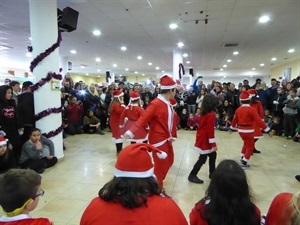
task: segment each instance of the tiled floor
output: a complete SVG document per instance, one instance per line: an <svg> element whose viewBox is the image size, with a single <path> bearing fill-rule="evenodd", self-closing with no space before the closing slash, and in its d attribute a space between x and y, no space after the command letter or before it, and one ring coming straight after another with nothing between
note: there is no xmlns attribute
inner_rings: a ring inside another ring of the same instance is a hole
<svg viewBox="0 0 300 225"><path fill-rule="evenodd" d="M105 136L95 135L87 135L69 136L65 141L67 147L64 158L53 168L46 170L43 175L42 186L46 193L41 199L38 208L31 214L35 217L47 217L51 219L55 225L78 225L83 211L88 204L97 194L100 188L108 181L112 178L112 174L116 157L115 150L115 146L111 141L111 133L107 132ZM261 150L262 154L255 154L250 160L251 168L246 171L252 190L252 194L255 201L263 213L266 213L272 199L279 193L284 191L293 192L300 191L300 183L295 180L294 176L300 173L300 144L280 137L270 137L267 135L257 143L257 149ZM198 156L193 147L195 136L195 131L183 131L179 130L178 138L174 144L175 156L175 161L165 181L166 192L177 202L188 219L188 214L196 202L203 197L209 181L208 176L208 165L204 165L198 176L206 182L201 185L188 182L187 177ZM239 160L240 150L242 143L238 133L229 134L225 132L216 131L216 137L218 148L218 152L217 163L224 159L230 159Z"/></svg>

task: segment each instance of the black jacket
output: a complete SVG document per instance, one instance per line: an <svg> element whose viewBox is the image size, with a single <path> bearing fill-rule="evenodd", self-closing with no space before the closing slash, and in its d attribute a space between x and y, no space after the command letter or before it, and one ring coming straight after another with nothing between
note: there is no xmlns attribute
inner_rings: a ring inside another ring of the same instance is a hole
<svg viewBox="0 0 300 225"><path fill-rule="evenodd" d="M20 119L23 125L32 126L34 127L35 125L35 121L34 102L34 97L32 92L24 92L19 95L18 96L18 100L17 111L18 115L21 115Z"/></svg>

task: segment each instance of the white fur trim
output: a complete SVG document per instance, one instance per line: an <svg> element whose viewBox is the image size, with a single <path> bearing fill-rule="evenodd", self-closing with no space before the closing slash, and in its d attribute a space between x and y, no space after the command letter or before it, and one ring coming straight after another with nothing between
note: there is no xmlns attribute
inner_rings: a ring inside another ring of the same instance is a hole
<svg viewBox="0 0 300 225"><path fill-rule="evenodd" d="M238 130L236 129L238 128L230 126L230 129L234 130Z"/></svg>
<svg viewBox="0 0 300 225"><path fill-rule="evenodd" d="M130 97L130 98L132 101L140 99L140 97L136 97L134 98Z"/></svg>
<svg viewBox="0 0 300 225"><path fill-rule="evenodd" d="M124 139L120 138L121 139L112 138L112 141L117 144L118 143L123 143L124 141Z"/></svg>
<svg viewBox="0 0 300 225"><path fill-rule="evenodd" d="M134 134L129 130L128 130L124 133L126 134L131 138L135 137L134 136Z"/></svg>
<svg viewBox="0 0 300 225"><path fill-rule="evenodd" d="M270 131L270 127L266 127L268 128L264 129L264 132L269 132Z"/></svg>
<svg viewBox="0 0 300 225"><path fill-rule="evenodd" d="M167 153L162 151L160 152L156 152L156 155L159 157L157 158L164 159L167 157Z"/></svg>
<svg viewBox="0 0 300 225"><path fill-rule="evenodd" d="M253 133L254 131L254 129L238 129L238 132L243 133Z"/></svg>
<svg viewBox="0 0 300 225"><path fill-rule="evenodd" d="M139 143L141 143L148 140L148 135L147 133L146 137L145 137L141 139L132 139L134 138L130 139L125 139L128 141Z"/></svg>
<svg viewBox="0 0 300 225"><path fill-rule="evenodd" d="M0 144L0 146L6 145L7 143L6 139L5 141L1 141Z"/></svg>
<svg viewBox="0 0 300 225"><path fill-rule="evenodd" d="M123 91L121 94L117 95L113 95L114 99L116 97L118 97L118 98L124 95Z"/></svg>
<svg viewBox="0 0 300 225"><path fill-rule="evenodd" d="M213 152L213 150L211 149L206 150L202 150L201 148L194 146L194 150L198 153L203 154L208 154Z"/></svg>
<svg viewBox="0 0 300 225"><path fill-rule="evenodd" d="M140 178L144 178L153 176L154 172L154 167L152 167L152 168L146 171L141 172L131 171L123 171L116 168L115 167L114 174L117 177L125 177Z"/></svg>
<svg viewBox="0 0 300 225"><path fill-rule="evenodd" d="M172 89L177 87L177 86L176 82L174 85L168 86L161 85L160 88L161 90L165 90Z"/></svg>
<svg viewBox="0 0 300 225"><path fill-rule="evenodd" d="M209 143L215 143L215 141L216 143L215 138L210 138L209 141Z"/></svg>
<svg viewBox="0 0 300 225"><path fill-rule="evenodd" d="M251 94L250 97L245 99L241 99L240 97L240 101L244 101L252 99L251 98Z"/></svg>

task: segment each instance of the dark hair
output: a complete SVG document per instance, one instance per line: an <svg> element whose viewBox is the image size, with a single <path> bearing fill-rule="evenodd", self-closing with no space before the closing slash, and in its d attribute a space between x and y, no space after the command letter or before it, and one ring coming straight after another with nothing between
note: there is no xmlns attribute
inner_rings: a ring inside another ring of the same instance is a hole
<svg viewBox="0 0 300 225"><path fill-rule="evenodd" d="M32 85L34 84L30 81L25 81L22 86L23 90L26 90Z"/></svg>
<svg viewBox="0 0 300 225"><path fill-rule="evenodd" d="M0 101L5 102L9 101L5 98L7 90L9 90L9 88L12 92L12 87L8 85L4 85L0 86Z"/></svg>
<svg viewBox="0 0 300 225"><path fill-rule="evenodd" d="M140 207L143 205L147 205L147 196L160 195L161 190L157 182L156 178L152 177L144 178L130 178L114 177L111 181L107 183L100 189L99 193L99 197L105 201L110 202L120 203L123 207L132 209Z"/></svg>
<svg viewBox="0 0 300 225"><path fill-rule="evenodd" d="M278 81L274 78L272 78L271 81L276 81L276 82Z"/></svg>
<svg viewBox="0 0 300 225"><path fill-rule="evenodd" d="M260 225L260 218L256 211L256 206L252 203L245 171L233 160L223 160L218 166L214 172L210 183L206 192L206 197L202 201L209 201L200 212L201 217L206 220L209 225Z"/></svg>
<svg viewBox="0 0 300 225"><path fill-rule="evenodd" d="M248 100L241 100L239 101L243 104L250 104L251 100L250 99Z"/></svg>
<svg viewBox="0 0 300 225"><path fill-rule="evenodd" d="M29 136L31 136L33 132L38 131L41 133L41 130L37 128L32 128L30 131Z"/></svg>
<svg viewBox="0 0 300 225"><path fill-rule="evenodd" d="M20 84L18 81L11 81L9 85L12 87L16 86L14 85Z"/></svg>
<svg viewBox="0 0 300 225"><path fill-rule="evenodd" d="M33 170L27 169L10 169L5 173L0 176L0 204L6 212L12 212L16 209L22 207L26 201L28 201L30 198L35 199L38 188L41 184L41 176Z"/></svg>
<svg viewBox="0 0 300 225"><path fill-rule="evenodd" d="M79 85L81 88L81 83L80 82L76 82L74 88L75 90Z"/></svg>
<svg viewBox="0 0 300 225"><path fill-rule="evenodd" d="M215 111L216 111L217 107L219 103L217 97L216 97L212 94L209 93L205 95L202 102L200 110L201 110L200 114L203 115L205 115L210 112Z"/></svg>
<svg viewBox="0 0 300 225"><path fill-rule="evenodd" d="M254 104L258 103L259 101L257 97L255 96L251 97L251 98L250 102Z"/></svg>
<svg viewBox="0 0 300 225"><path fill-rule="evenodd" d="M288 91L291 91L295 93L297 93L297 89L293 88L292 88Z"/></svg>
<svg viewBox="0 0 300 225"><path fill-rule="evenodd" d="M170 91L174 91L175 88L171 88L173 89L160 89L160 94L164 94L169 92Z"/></svg>

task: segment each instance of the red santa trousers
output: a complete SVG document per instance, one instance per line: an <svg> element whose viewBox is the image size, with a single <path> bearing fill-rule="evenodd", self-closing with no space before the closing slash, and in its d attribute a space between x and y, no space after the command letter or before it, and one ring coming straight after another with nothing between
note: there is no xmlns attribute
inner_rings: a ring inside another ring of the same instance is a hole
<svg viewBox="0 0 300 225"><path fill-rule="evenodd" d="M244 157L243 160L247 162L250 158L253 152L254 148L254 133L242 133L240 132L239 134L242 139L244 143L243 145L242 152L241 152Z"/></svg>

